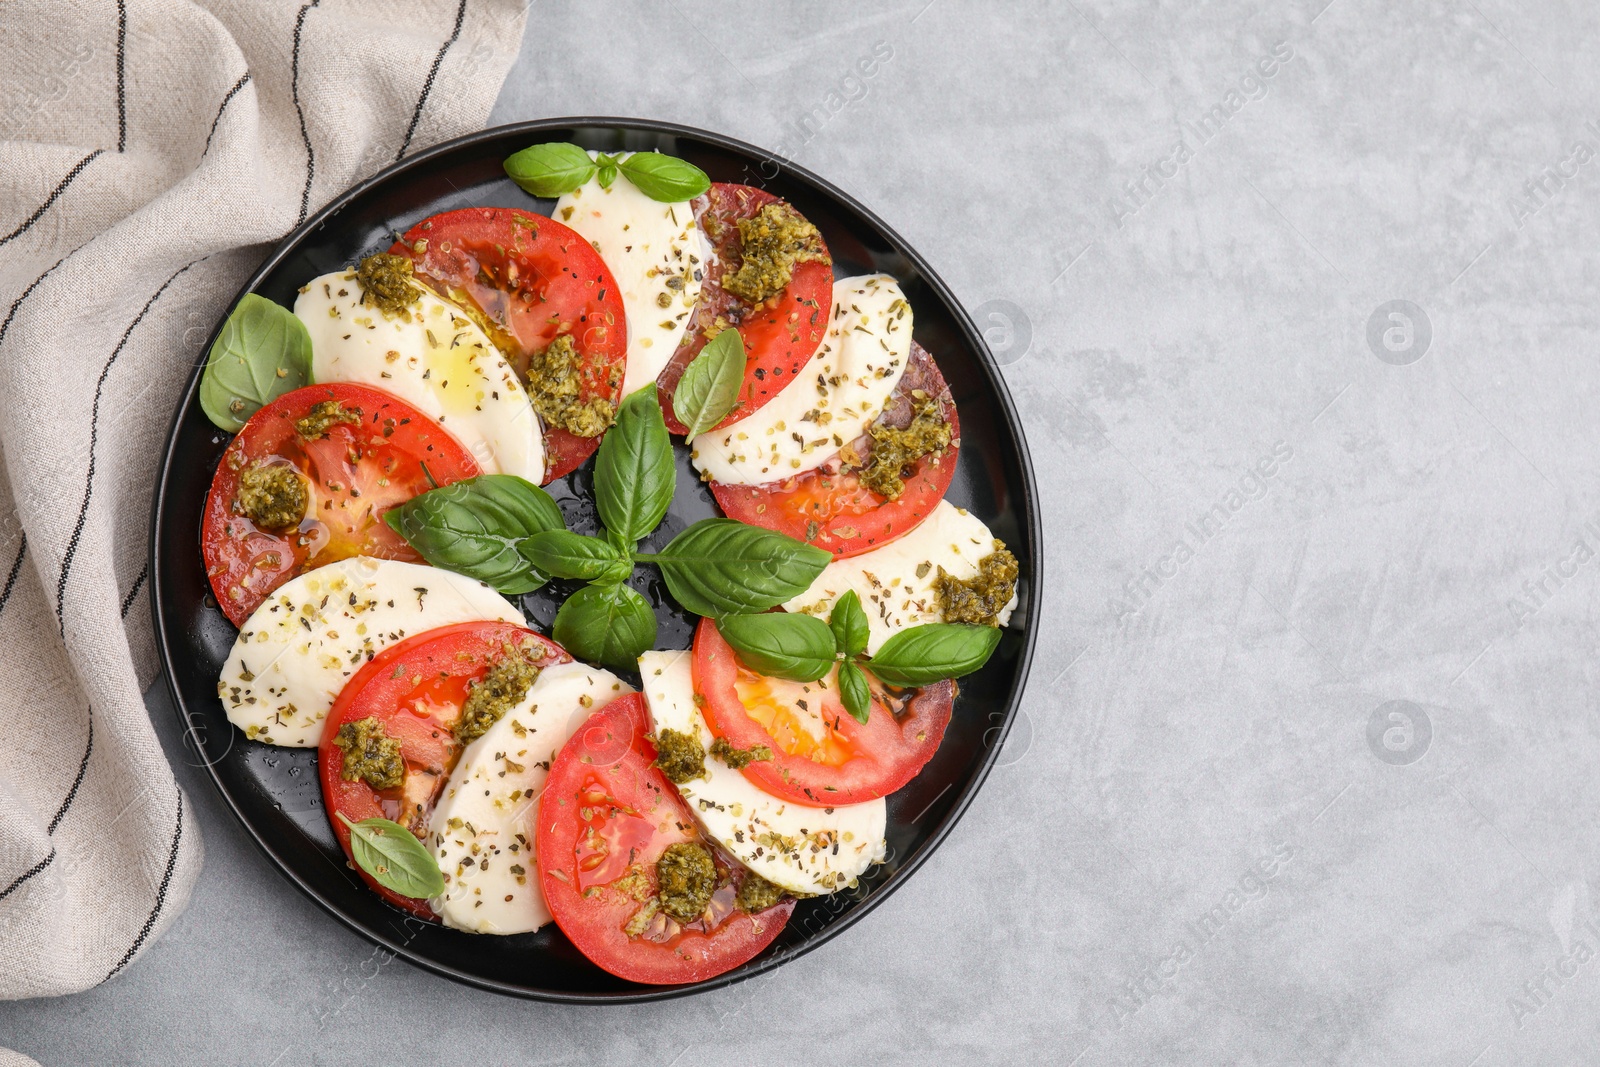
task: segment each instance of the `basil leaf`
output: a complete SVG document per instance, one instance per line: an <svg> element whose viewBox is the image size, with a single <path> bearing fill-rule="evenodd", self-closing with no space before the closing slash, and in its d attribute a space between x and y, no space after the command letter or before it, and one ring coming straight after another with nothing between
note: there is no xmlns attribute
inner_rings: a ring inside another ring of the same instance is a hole
<svg viewBox="0 0 1600 1067"><path fill-rule="evenodd" d="M836 600L831 611L829 625L840 651L847 657L852 658L859 655L865 650L869 636L868 618L861 606L859 597L855 590L849 590Z"/></svg>
<svg viewBox="0 0 1600 1067"><path fill-rule="evenodd" d="M598 173L598 183L602 189L609 189L614 182L618 172L618 166L608 163L600 167Z"/></svg>
<svg viewBox="0 0 1600 1067"><path fill-rule="evenodd" d="M656 152L638 152L617 163L625 176L647 197L662 202L677 202L691 200L707 191L711 183L705 172L681 159Z"/></svg>
<svg viewBox="0 0 1600 1067"><path fill-rule="evenodd" d="M804 592L832 559L832 554L781 534L721 517L698 521L679 534L659 554L638 554L636 558L657 563L670 592L685 609L703 616L712 617L765 611Z"/></svg>
<svg viewBox="0 0 1600 1067"><path fill-rule="evenodd" d="M636 667L638 656L652 647L656 639L657 625L655 614L646 600L628 585L618 582L590 584L570 596L557 612L552 629L552 637L577 658L619 669Z"/></svg>
<svg viewBox="0 0 1600 1067"><path fill-rule="evenodd" d="M602 523L621 540L631 545L655 529L665 514L674 493L676 478L671 442L653 384L645 386L624 399L613 427L606 433L599 446L594 479L596 504Z"/></svg>
<svg viewBox="0 0 1600 1067"><path fill-rule="evenodd" d="M602 539L580 535L563 530L552 530L533 535L522 545L522 552L538 570L556 577L589 581L599 579L612 573L612 565L620 561L629 564L623 578L632 570L631 561L625 559L616 547Z"/></svg>
<svg viewBox="0 0 1600 1067"><path fill-rule="evenodd" d="M722 421L738 401L746 370L746 353L737 329L728 327L704 346L684 371L672 399L675 416L687 427L686 435L691 438L712 428Z"/></svg>
<svg viewBox="0 0 1600 1067"><path fill-rule="evenodd" d="M544 584L549 576L524 553L524 540L543 531L564 529L564 519L556 502L542 489L514 475L484 475L429 491L390 509L384 516L386 523L431 564L486 582L505 595L515 595L533 591Z"/></svg>
<svg viewBox="0 0 1600 1067"><path fill-rule="evenodd" d="M893 635L866 664L867 668L884 683L899 686L919 686L969 674L983 666L999 643L1001 633L998 628L965 624L936 623L912 627Z"/></svg>
<svg viewBox="0 0 1600 1067"><path fill-rule="evenodd" d="M443 895L445 884L438 865L422 843L406 828L388 819L370 818L353 823L340 811L339 818L349 827L352 857L357 865L369 874L381 885L405 897L423 899Z"/></svg>
<svg viewBox="0 0 1600 1067"><path fill-rule="evenodd" d="M537 197L558 197L581 186L597 173L598 166L584 149L569 143L548 143L530 147L514 154L505 160L503 165L507 175L524 190Z"/></svg>
<svg viewBox="0 0 1600 1067"><path fill-rule="evenodd" d="M252 414L281 395L311 383L312 351L308 331L299 318L283 306L251 292L244 295L230 314L210 351L198 393L203 412L216 426L231 433L237 433Z"/></svg>
<svg viewBox="0 0 1600 1067"><path fill-rule="evenodd" d="M827 625L815 617L800 613L775 613L730 615L717 620L717 629L746 666L763 674L800 682L812 682L825 676L836 662L834 638Z"/></svg>
<svg viewBox="0 0 1600 1067"><path fill-rule="evenodd" d="M839 666L838 683L841 699L846 709L858 723L864 724L868 723L871 701L870 687L860 667L854 660L847 660Z"/></svg>

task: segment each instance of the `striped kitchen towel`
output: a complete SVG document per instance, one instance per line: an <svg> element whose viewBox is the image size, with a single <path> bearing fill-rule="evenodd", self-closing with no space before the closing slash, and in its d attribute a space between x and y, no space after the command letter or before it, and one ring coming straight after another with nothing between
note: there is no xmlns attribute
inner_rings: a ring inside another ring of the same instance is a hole
<svg viewBox="0 0 1600 1067"><path fill-rule="evenodd" d="M431 143L482 127L520 44L528 0L7 0L0 15L0 443L6 477L0 496L0 785L0 999L76 992L118 975L181 911L201 864L200 836L151 726L140 695L156 672L145 569L151 491L165 431L184 382L225 305L269 247L351 183ZM0 1049L0 1062L27 1062Z"/></svg>

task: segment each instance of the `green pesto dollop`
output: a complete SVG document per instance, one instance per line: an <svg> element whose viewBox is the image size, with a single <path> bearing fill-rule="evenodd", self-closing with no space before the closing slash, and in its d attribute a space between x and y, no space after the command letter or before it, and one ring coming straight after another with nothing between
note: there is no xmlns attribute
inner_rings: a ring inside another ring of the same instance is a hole
<svg viewBox="0 0 1600 1067"><path fill-rule="evenodd" d="M773 758L771 747L764 745L756 745L746 749L740 749L733 746L724 738L718 737L712 742L711 754L721 760L732 769L741 770L753 762L767 761Z"/></svg>
<svg viewBox="0 0 1600 1067"><path fill-rule="evenodd" d="M998 616L1014 595L1019 569L1017 558L997 538L994 551L980 562L980 573L968 579L955 579L941 567L935 584L938 604L946 622L998 626Z"/></svg>
<svg viewBox="0 0 1600 1067"><path fill-rule="evenodd" d="M509 710L522 701L540 673L540 669L519 649L506 644L502 656L472 688L453 727L453 732L457 740L464 745L482 736Z"/></svg>
<svg viewBox="0 0 1600 1067"><path fill-rule="evenodd" d="M661 910L682 925L697 921L702 917L716 887L716 870L710 851L699 842L679 842L668 847L657 861L657 890Z"/></svg>
<svg viewBox="0 0 1600 1067"><path fill-rule="evenodd" d="M346 408L338 400L325 400L314 404L305 417L295 421L296 432L303 440L314 440L326 435L331 427L338 424L360 425L363 411L357 407Z"/></svg>
<svg viewBox="0 0 1600 1067"><path fill-rule="evenodd" d="M806 261L831 262L817 228L785 202L766 204L755 216L738 220L742 249L740 269L722 277L721 284L724 289L750 304L759 304L783 291L791 282L796 264Z"/></svg>
<svg viewBox="0 0 1600 1067"><path fill-rule="evenodd" d="M704 776L706 751L697 735L669 729L660 730L653 740L658 753L655 764L670 781L681 784Z"/></svg>
<svg viewBox="0 0 1600 1067"><path fill-rule="evenodd" d="M360 780L377 790L395 789L401 785L404 777L404 768L399 740L388 737L381 723L374 718L368 717L343 724L339 729L332 743L342 751L344 757L341 775L346 782Z"/></svg>
<svg viewBox="0 0 1600 1067"><path fill-rule="evenodd" d="M749 913L758 913L774 906L784 898L785 891L754 872L748 872L737 890L735 901L737 908Z"/></svg>
<svg viewBox="0 0 1600 1067"><path fill-rule="evenodd" d="M579 437L591 438L601 435L615 420L616 406L608 397L592 396L586 400L580 399L582 382L578 369L579 356L570 334L560 334L541 352L530 357L527 373L529 393L534 407L547 424L555 425Z"/></svg>
<svg viewBox="0 0 1600 1067"><path fill-rule="evenodd" d="M363 258L357 267L356 280L362 291L362 303L375 307L386 315L396 315L406 311L420 300L420 291L414 281L414 262L406 256L380 253Z"/></svg>
<svg viewBox="0 0 1600 1067"><path fill-rule="evenodd" d="M286 465L258 463L241 472L237 496L238 509L257 526L265 530L283 530L297 526L304 517L309 503L309 494L305 482L293 468Z"/></svg>
<svg viewBox="0 0 1600 1067"><path fill-rule="evenodd" d="M867 488L889 500L896 500L905 490L904 478L917 461L930 454L941 453L950 447L952 436L950 425L943 416L942 406L937 398L918 390L913 393L911 422L903 429L884 424L875 424L869 429L873 442L869 462L861 476L861 481Z"/></svg>

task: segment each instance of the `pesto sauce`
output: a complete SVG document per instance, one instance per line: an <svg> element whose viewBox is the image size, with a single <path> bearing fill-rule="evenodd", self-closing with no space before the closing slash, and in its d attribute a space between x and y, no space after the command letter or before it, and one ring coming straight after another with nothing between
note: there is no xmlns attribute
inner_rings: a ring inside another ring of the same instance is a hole
<svg viewBox="0 0 1600 1067"><path fill-rule="evenodd" d="M332 743L343 752L344 758L341 776L346 781L362 780L376 791L399 788L405 775L399 740L388 737L381 723L374 718L368 717L343 724L339 729Z"/></svg>
<svg viewBox="0 0 1600 1067"><path fill-rule="evenodd" d="M980 562L979 574L969 579L955 579L940 566L935 586L940 611L947 622L997 626L999 614L1012 599L1019 573L1018 559L997 539L994 551Z"/></svg>
<svg viewBox="0 0 1600 1067"><path fill-rule="evenodd" d="M338 400L324 400L315 404L305 416L295 422L296 433L304 440L314 440L326 435L329 429L336 424L360 425L362 413L360 408L345 408Z"/></svg>
<svg viewBox="0 0 1600 1067"><path fill-rule="evenodd" d="M741 770L751 763L771 760L773 756L771 748L765 745L756 745L746 749L735 748L724 738L718 737L713 742L710 752L732 769Z"/></svg>
<svg viewBox="0 0 1600 1067"><path fill-rule="evenodd" d="M741 263L738 270L723 277L721 287L751 305L757 305L783 291L792 281L795 265L805 261L832 262L823 247L819 230L786 203L767 203L754 217L739 219L737 223L741 240Z"/></svg>
<svg viewBox="0 0 1600 1067"><path fill-rule="evenodd" d="M509 710L521 702L541 672L521 650L506 644L503 655L471 689L451 732L463 746L482 736Z"/></svg>
<svg viewBox="0 0 1600 1067"><path fill-rule="evenodd" d="M557 426L579 437L590 438L600 436L615 421L616 405L608 398L596 396L580 401L582 382L577 367L579 356L570 334L560 334L541 352L530 357L527 372L529 395L535 409L547 424Z"/></svg>
<svg viewBox="0 0 1600 1067"><path fill-rule="evenodd" d="M237 496L237 508L258 527L264 530L285 530L298 526L305 515L309 502L309 494L305 482L294 469L286 465L257 463L241 472Z"/></svg>
<svg viewBox="0 0 1600 1067"><path fill-rule="evenodd" d="M661 730L653 739L658 754L655 764L671 782L680 784L706 776L704 763L706 751L696 734L680 732L669 728Z"/></svg>
<svg viewBox="0 0 1600 1067"><path fill-rule="evenodd" d="M748 913L758 913L776 905L785 897L785 891L754 872L747 872L736 893L735 903L738 908Z"/></svg>
<svg viewBox="0 0 1600 1067"><path fill-rule="evenodd" d="M679 923L685 925L698 921L703 915L717 884L715 865L710 851L699 842L679 842L668 847L657 861L657 884L660 909Z"/></svg>
<svg viewBox="0 0 1600 1067"><path fill-rule="evenodd" d="M420 300L420 291L414 281L414 263L409 257L384 253L380 253L362 258L357 269L356 280L362 291L361 303L375 307L386 316L405 313Z"/></svg>
<svg viewBox="0 0 1600 1067"><path fill-rule="evenodd" d="M861 476L861 482L869 489L888 500L898 499L905 489L904 479L915 463L927 455L943 452L950 447L952 436L950 425L945 419L939 400L917 389L913 394L911 422L903 429L883 424L875 424L869 429L873 442L869 462Z"/></svg>

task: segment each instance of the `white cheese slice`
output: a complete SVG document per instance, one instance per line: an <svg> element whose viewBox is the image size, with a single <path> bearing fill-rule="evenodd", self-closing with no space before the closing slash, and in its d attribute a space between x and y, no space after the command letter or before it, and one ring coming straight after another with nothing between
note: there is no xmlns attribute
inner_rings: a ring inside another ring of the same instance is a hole
<svg viewBox="0 0 1600 1067"><path fill-rule="evenodd" d="M596 178L559 198L552 216L587 239L604 260L620 290L629 334L623 396L655 381L678 348L700 294L710 248L688 201L662 203L646 196L620 173L608 188L602 188ZM619 161L633 153L618 153Z"/></svg>
<svg viewBox="0 0 1600 1067"><path fill-rule="evenodd" d="M540 887L531 831L551 762L572 734L594 712L618 696L635 690L610 672L575 662L544 668L521 701L464 750L431 816L428 843L446 880L446 892L429 903L446 925L471 932L504 935L534 931L552 920Z"/></svg>
<svg viewBox="0 0 1600 1067"><path fill-rule="evenodd" d="M295 313L305 324L312 340L314 382L356 382L391 393L433 419L470 450L485 473L510 473L538 484L544 481L545 464L542 427L528 396L507 361L478 325L434 293L419 290L419 304L394 317L361 303L362 291L353 269L317 277L303 289L295 303Z"/></svg>
<svg viewBox="0 0 1600 1067"><path fill-rule="evenodd" d="M854 885L861 874L885 855L886 802L881 798L856 804L824 808L804 806L772 797L739 771L708 755L705 761L706 776L676 786L707 835L758 875L798 896L828 894ZM697 735L708 753L714 738L694 700L691 652L650 652L640 657L640 668L654 729Z"/></svg>
<svg viewBox="0 0 1600 1067"><path fill-rule="evenodd" d="M701 434L690 441L692 459L698 471L724 484L761 485L790 478L827 464L847 444L863 434L882 413L905 370L909 356L913 323L911 310L895 280L887 275L868 275L836 281L828 330L819 348L792 381L762 407L733 424Z"/></svg>
<svg viewBox="0 0 1600 1067"><path fill-rule="evenodd" d="M967 580L979 574L981 561L995 550L997 540L981 520L944 500L915 529L890 543L861 554L830 563L806 591L785 604L784 609L809 613L827 619L835 600L851 589L857 592L869 622L868 656L874 654L890 636L908 627L946 621L939 610L936 586L940 568L956 579ZM1005 625L1017 603L1015 595L999 617L1000 625Z"/></svg>
<svg viewBox="0 0 1600 1067"><path fill-rule="evenodd" d="M325 716L347 680L380 651L406 637L443 626L470 621L505 621L524 624L521 612L486 584L430 566L366 557L351 557L302 574L276 589L244 623L219 677L218 692L230 721L254 740L291 747L313 747L320 743Z"/></svg>

